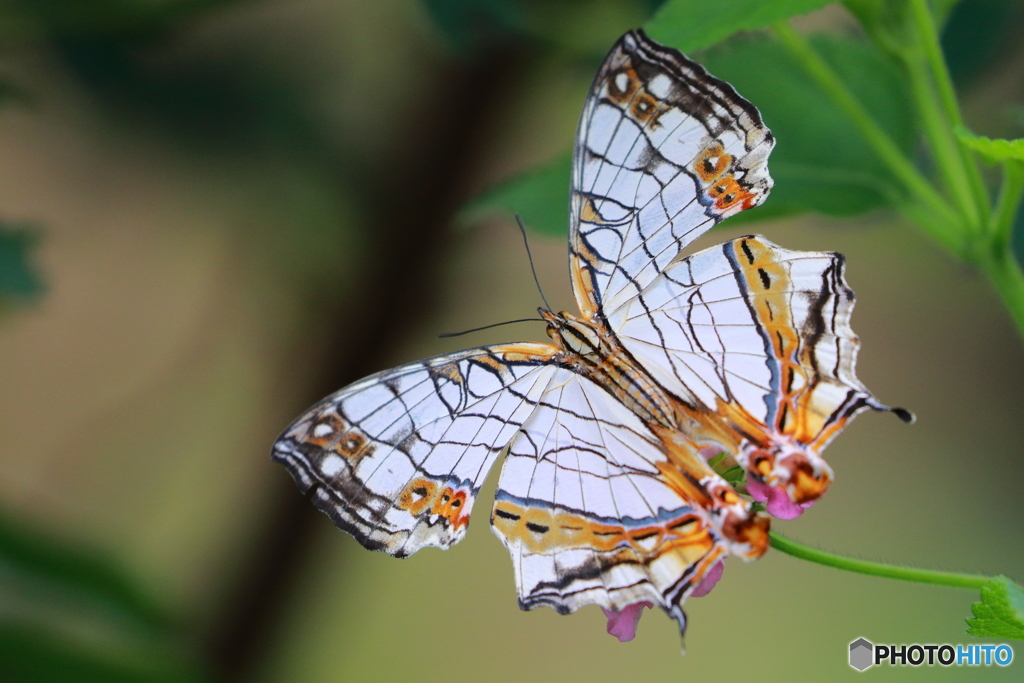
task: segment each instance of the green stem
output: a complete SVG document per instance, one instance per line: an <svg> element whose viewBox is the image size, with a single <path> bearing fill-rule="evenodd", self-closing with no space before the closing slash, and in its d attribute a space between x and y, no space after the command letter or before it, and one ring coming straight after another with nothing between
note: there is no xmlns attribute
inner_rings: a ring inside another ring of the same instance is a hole
<svg viewBox="0 0 1024 683"><path fill-rule="evenodd" d="M926 0L910 0L910 4L924 58L930 69L930 74L938 91L939 105L935 105L937 112L940 106L947 125L943 127L943 146L949 146L958 159L957 165L966 178L965 190L969 190L975 209L969 215L980 214L982 224L987 218L989 200L980 169L971 151L967 149L951 135L950 131L962 125L962 118L955 90L941 48L938 29Z"/></svg>
<svg viewBox="0 0 1024 683"><path fill-rule="evenodd" d="M955 91L941 49L939 41L939 34L926 0L909 0L914 20L918 28L921 43L939 92L939 96L946 116L953 127L962 125L962 119Z"/></svg>
<svg viewBox="0 0 1024 683"><path fill-rule="evenodd" d="M1016 160L1009 160L1004 164L1002 184L995 209L989 224L989 232L995 244L1009 248L1012 237L1014 222L1024 190L1024 163Z"/></svg>
<svg viewBox="0 0 1024 683"><path fill-rule="evenodd" d="M994 578L980 575L920 569L863 560L847 557L813 548L771 532L770 536L772 548L795 557L819 564L853 572L920 583L940 585L961 588L980 589Z"/></svg>
<svg viewBox="0 0 1024 683"><path fill-rule="evenodd" d="M931 232L957 225L957 216L942 197L919 172L887 134L879 126L833 70L814 50L807 41L786 22L777 22L771 26L783 44L811 77L849 118L860 131L866 140L901 183L940 219L933 224L924 224ZM946 245L952 241L954 235L945 235L938 238Z"/></svg>
<svg viewBox="0 0 1024 683"><path fill-rule="evenodd" d="M979 260L978 265L986 275L1000 296L1018 329L1019 334L1024 338L1024 274L1021 270L1020 264L1012 250L1007 244L1004 248L993 250L994 253L985 252L985 256Z"/></svg>
<svg viewBox="0 0 1024 683"><path fill-rule="evenodd" d="M978 199L974 194L960 145L952 135L952 130L937 101L927 72L919 55L909 55L905 61L911 91L925 135L930 144L936 164L949 194L953 197L966 225L975 235L983 231L983 223L978 206Z"/></svg>

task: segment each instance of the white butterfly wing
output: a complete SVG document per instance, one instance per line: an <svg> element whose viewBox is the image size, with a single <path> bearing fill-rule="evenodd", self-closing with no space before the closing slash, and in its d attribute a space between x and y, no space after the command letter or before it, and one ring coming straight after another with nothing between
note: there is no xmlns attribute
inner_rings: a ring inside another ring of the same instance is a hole
<svg viewBox="0 0 1024 683"><path fill-rule="evenodd" d="M800 439L811 444L826 425L854 410L871 407L872 398L853 373L859 341L848 324L854 297L844 280L842 256L828 252L803 252L784 249L759 236L748 236L713 247L678 261L644 291L606 315L622 344L671 391L716 410L723 404L737 404L754 419L785 434L799 410L808 412Z"/></svg>
<svg viewBox="0 0 1024 683"><path fill-rule="evenodd" d="M686 621L681 606L685 597L727 551L707 522L707 514L679 494L662 474L668 461L655 436L610 394L579 374L560 368L550 380L535 409L512 442L501 474L492 515L493 530L511 552L520 604L525 610L546 604L565 614L589 603L615 610L645 600L662 607L684 627Z"/></svg>
<svg viewBox="0 0 1024 683"><path fill-rule="evenodd" d="M404 558L425 546L449 547L464 537L477 491L496 458L533 410L555 369L547 363L556 349L547 344L512 344L478 349L439 357L379 373L338 391L305 413L283 433L273 448L273 458L285 465L297 483L332 520L368 548Z"/></svg>
<svg viewBox="0 0 1024 683"><path fill-rule="evenodd" d="M584 316L591 317L602 309L613 309L642 290L664 270L687 244L725 217L763 202L772 184L765 163L775 141L757 111L728 84L709 75L706 70L676 50L659 45L638 31L625 34L611 51L597 75L583 111L574 152L571 203L571 266L574 290Z"/></svg>
<svg viewBox="0 0 1024 683"><path fill-rule="evenodd" d="M855 414L867 409L893 410L879 403L854 375L859 341L849 324L855 296L845 282L843 257L833 252L803 252L784 249L759 236L748 236L719 245L677 261L639 294L605 316L620 342L661 384L691 404L705 406L741 432L752 445L763 451L785 451L779 444L789 441L794 460L775 473L756 471L756 463L744 462L759 478L768 477L772 483L788 484L796 469L806 465L812 475L793 496L807 501L823 493L832 475L818 454ZM900 417L909 418L905 411L894 409Z"/></svg>

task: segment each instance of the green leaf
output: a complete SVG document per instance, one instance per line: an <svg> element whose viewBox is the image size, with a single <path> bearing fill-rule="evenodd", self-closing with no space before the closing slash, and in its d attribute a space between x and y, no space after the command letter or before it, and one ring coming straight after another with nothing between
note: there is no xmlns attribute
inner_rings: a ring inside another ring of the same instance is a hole
<svg viewBox="0 0 1024 683"><path fill-rule="evenodd" d="M30 263L30 254L37 240L33 230L21 226L5 224L0 220L0 298L9 296L24 297L38 293L41 289L41 280L36 270Z"/></svg>
<svg viewBox="0 0 1024 683"><path fill-rule="evenodd" d="M722 452L708 460L708 466L712 468L712 469L716 469L721 462L730 455L726 452Z"/></svg>
<svg viewBox="0 0 1024 683"><path fill-rule="evenodd" d="M507 0L424 0L425 7L435 25L458 48L463 49L486 39L493 39L503 34L514 33L522 23L521 12L514 3Z"/></svg>
<svg viewBox="0 0 1024 683"><path fill-rule="evenodd" d="M1024 161L1024 138L1011 140L1003 139L991 139L987 137L974 135L970 130L960 126L956 131L957 138L969 148L979 153L988 163L995 164L1011 161Z"/></svg>
<svg viewBox="0 0 1024 683"><path fill-rule="evenodd" d="M1012 52L1024 30L1024 5L1018 0L966 0L962 2L948 1L943 3L947 8L931 5L938 25L943 25L941 39L942 50L953 81L959 86L967 88L981 80L989 72L999 69L1000 65ZM944 22L943 9L952 10Z"/></svg>
<svg viewBox="0 0 1024 683"><path fill-rule="evenodd" d="M886 166L879 160L847 118L793 60L789 53L772 38L760 36L730 41L707 52L702 60L714 75L731 83L740 94L756 105L778 141L768 163L775 185L765 204L731 219L730 225L809 209L830 215L853 215L896 202L896 184ZM875 120L906 152L912 149L915 137L912 111L897 67L869 43L856 39L824 36L812 40L815 48L862 102L869 103Z"/></svg>
<svg viewBox="0 0 1024 683"><path fill-rule="evenodd" d="M842 0L848 11L855 16L864 30L875 43L892 55L905 55L906 46L916 44L916 29L908 3L903 0Z"/></svg>
<svg viewBox="0 0 1024 683"><path fill-rule="evenodd" d="M463 49L527 38L555 49L599 58L623 31L643 24L662 1L656 0L550 0L422 0L434 24L455 48Z"/></svg>
<svg viewBox="0 0 1024 683"><path fill-rule="evenodd" d="M86 550L70 546L0 516L0 680L82 682L190 683L206 680L198 659L164 613L153 605L115 565Z"/></svg>
<svg viewBox="0 0 1024 683"><path fill-rule="evenodd" d="M645 27L649 35L656 40L686 52L694 51L712 46L740 31L763 28L774 22L810 12L829 4L830 0L668 0Z"/></svg>
<svg viewBox="0 0 1024 683"><path fill-rule="evenodd" d="M548 165L519 176L487 193L470 203L464 210L464 215L471 220L486 215L502 215L508 217L518 213L528 227L542 233L552 235L565 235L568 223L568 208L571 167L571 154L567 153Z"/></svg>
<svg viewBox="0 0 1024 683"><path fill-rule="evenodd" d="M972 605L973 618L966 619L968 626L967 633L977 637L1024 640L1024 590L1005 576L998 576L981 589L981 601Z"/></svg>
<svg viewBox="0 0 1024 683"><path fill-rule="evenodd" d="M720 473L723 478L731 485L735 487L742 483L746 483L746 473L743 467L736 465Z"/></svg>

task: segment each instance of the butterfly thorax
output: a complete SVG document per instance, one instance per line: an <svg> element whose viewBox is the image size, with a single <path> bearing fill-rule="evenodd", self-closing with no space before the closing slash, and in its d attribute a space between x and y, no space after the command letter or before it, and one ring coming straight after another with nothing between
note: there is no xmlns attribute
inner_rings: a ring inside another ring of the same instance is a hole
<svg viewBox="0 0 1024 683"><path fill-rule="evenodd" d="M590 379L612 394L625 406L647 424L676 427L676 410L671 396L628 356L604 325L599 322L574 316L567 312L554 313L541 309L540 314L548 323L548 334L563 351L559 360L561 364Z"/></svg>
<svg viewBox="0 0 1024 683"><path fill-rule="evenodd" d="M735 451L739 445L739 438L719 420L709 419L700 407L690 406L673 396L651 378L647 372L633 360L601 322L576 317L566 312L556 314L540 309L540 314L548 323L548 335L559 345L561 352L558 362L598 384L639 417L657 437L668 459L660 469L667 482L683 497L694 502L715 519L712 526L727 539L731 552L747 560L759 558L768 547L768 517L752 512L748 503L738 497L732 487L711 470L698 453L701 447L714 443L721 450Z"/></svg>

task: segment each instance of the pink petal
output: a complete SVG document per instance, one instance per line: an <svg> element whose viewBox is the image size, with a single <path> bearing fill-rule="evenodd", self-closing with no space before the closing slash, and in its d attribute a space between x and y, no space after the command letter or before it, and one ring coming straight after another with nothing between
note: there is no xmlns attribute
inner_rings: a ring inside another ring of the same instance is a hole
<svg viewBox="0 0 1024 683"><path fill-rule="evenodd" d="M690 597L703 597L710 593L722 576L724 569L724 560L719 560L707 573L690 595Z"/></svg>
<svg viewBox="0 0 1024 683"><path fill-rule="evenodd" d="M721 447L713 446L703 448L699 451L699 455L705 460L709 460L719 455L725 451Z"/></svg>
<svg viewBox="0 0 1024 683"><path fill-rule="evenodd" d="M625 606L621 611L601 608L608 620L607 631L610 635L615 636L621 642L628 642L635 638L638 623L644 608L652 608L654 604L645 601Z"/></svg>
<svg viewBox="0 0 1024 683"><path fill-rule="evenodd" d="M751 496L754 500L762 503L768 500L772 487L757 481L749 476L746 482L747 489Z"/></svg>
<svg viewBox="0 0 1024 683"><path fill-rule="evenodd" d="M753 499L760 502L766 502L766 509L772 516L785 520L793 519L799 517L804 510L812 506L815 501L799 504L793 503L782 487L765 485L751 478L747 482L747 489Z"/></svg>

